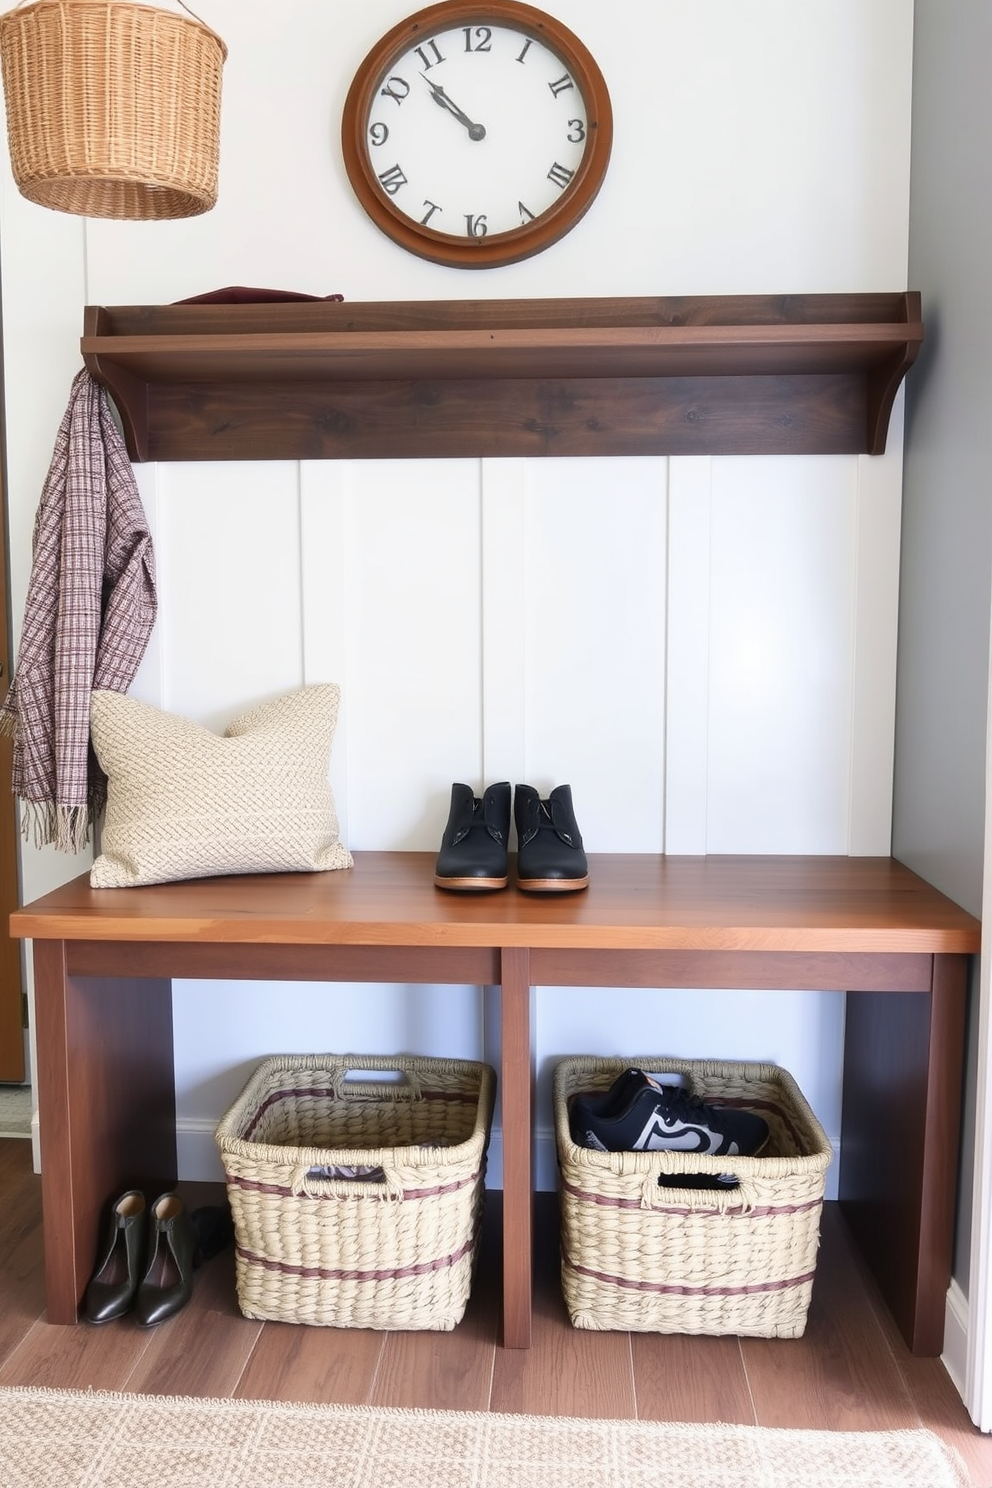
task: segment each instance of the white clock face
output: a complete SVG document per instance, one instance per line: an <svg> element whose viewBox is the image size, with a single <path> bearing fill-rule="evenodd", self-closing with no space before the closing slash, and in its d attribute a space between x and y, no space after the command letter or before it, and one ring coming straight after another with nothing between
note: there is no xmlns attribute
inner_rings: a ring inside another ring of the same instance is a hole
<svg viewBox="0 0 992 1488"><path fill-rule="evenodd" d="M586 101L567 64L540 40L512 26L472 22L426 33L391 62L372 94L365 122L365 152L378 188L396 210L411 222L456 239L475 239L522 229L556 205L567 191L590 144Z"/></svg>

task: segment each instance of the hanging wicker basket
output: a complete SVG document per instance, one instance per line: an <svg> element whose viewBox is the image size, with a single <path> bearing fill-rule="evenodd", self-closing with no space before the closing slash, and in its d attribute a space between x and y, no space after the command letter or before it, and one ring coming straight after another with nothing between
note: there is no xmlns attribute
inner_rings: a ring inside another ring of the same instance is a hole
<svg viewBox="0 0 992 1488"><path fill-rule="evenodd" d="M12 172L20 192L32 202L57 210L93 217L139 220L189 217L208 211L217 201L221 76L227 49L221 39L198 19L144 5L106 0L39 0L0 15L0 49Z"/></svg>

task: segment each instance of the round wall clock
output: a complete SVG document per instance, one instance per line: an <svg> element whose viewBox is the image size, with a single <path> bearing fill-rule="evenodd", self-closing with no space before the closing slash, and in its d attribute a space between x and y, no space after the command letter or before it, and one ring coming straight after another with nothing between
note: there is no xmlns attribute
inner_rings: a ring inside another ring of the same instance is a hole
<svg viewBox="0 0 992 1488"><path fill-rule="evenodd" d="M374 222L404 249L437 262L458 267L490 267L519 261L548 247L574 227L595 199L605 176L612 143L612 109L602 73L584 44L557 20L517 0L444 0L409 17L384 35L361 64L350 87L343 112L342 141L345 166L360 203Z"/></svg>

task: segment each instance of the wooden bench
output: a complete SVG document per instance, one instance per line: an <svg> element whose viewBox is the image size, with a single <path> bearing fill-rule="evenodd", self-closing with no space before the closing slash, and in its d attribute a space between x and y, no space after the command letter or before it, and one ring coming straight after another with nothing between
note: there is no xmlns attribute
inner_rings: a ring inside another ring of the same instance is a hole
<svg viewBox="0 0 992 1488"><path fill-rule="evenodd" d="M837 990L847 995L840 1185L841 1206L907 1342L920 1355L941 1352L952 1249L964 1042L967 957L980 949L980 923L909 870L889 858L591 855L589 890L568 896L527 896L513 889L490 895L454 895L433 887L433 854L365 852L344 872L217 879L126 890L92 890L85 875L13 914L11 934L33 940L48 1321L72 1324L92 1266L101 1208L107 1197L135 1184L165 1188L177 1179L171 978L478 984L500 998L505 1346L528 1347L531 1331L532 1000L535 986Z"/></svg>

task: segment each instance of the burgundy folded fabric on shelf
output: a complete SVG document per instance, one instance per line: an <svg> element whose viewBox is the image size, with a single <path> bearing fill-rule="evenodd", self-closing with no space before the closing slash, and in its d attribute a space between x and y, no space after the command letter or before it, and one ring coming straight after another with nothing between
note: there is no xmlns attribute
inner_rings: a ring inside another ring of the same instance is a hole
<svg viewBox="0 0 992 1488"><path fill-rule="evenodd" d="M186 298L173 303L180 304L295 302L343 301L344 296L338 293L322 296L299 292L262 288L253 288L241 286L230 286Z"/></svg>

